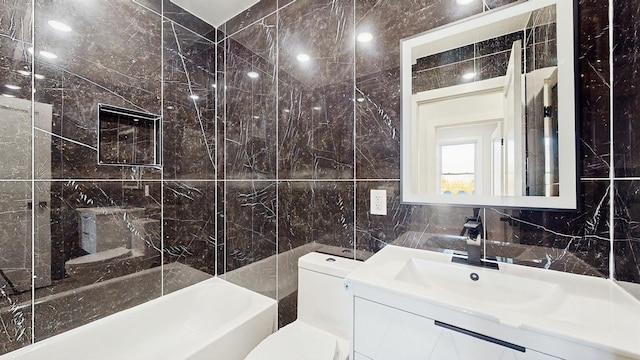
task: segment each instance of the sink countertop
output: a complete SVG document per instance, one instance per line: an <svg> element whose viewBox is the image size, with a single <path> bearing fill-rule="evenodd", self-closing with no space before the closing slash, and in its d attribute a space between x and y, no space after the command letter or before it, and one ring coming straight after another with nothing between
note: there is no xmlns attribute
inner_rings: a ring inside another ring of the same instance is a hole
<svg viewBox="0 0 640 360"><path fill-rule="evenodd" d="M504 263L499 263L500 270L489 269L451 262L452 255L435 252L388 245L373 256L347 277L356 290L357 283L430 303L437 306L468 314L516 328L587 345L603 350L640 358L640 302L621 288L611 280ZM477 286L468 276L472 273L480 274L478 284L487 279L493 280L487 288L477 290L470 289ZM529 301L516 296L520 285L522 293L529 293L538 297ZM465 279L455 279L448 273L465 274ZM412 269L424 272L411 276Z"/></svg>

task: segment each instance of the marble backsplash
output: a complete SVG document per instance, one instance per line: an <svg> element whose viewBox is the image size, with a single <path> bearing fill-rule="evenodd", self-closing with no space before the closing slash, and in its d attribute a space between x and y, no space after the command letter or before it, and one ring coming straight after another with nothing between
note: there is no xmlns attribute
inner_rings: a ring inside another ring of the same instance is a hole
<svg viewBox="0 0 640 360"><path fill-rule="evenodd" d="M263 0L216 30L166 0L63 1L41 0L0 0L0 70L6 84L16 84L22 88L2 91L28 102L24 110L13 115L20 125L0 141L7 160L0 163L0 218L7 226L0 230L0 268L10 280L0 278L0 319L11 326L0 332L0 353L58 333L56 323L71 328L82 324L70 322L67 314L41 311L30 304L32 294L38 299L108 280L110 273L92 280L69 276L64 263L86 254L80 245L78 207L142 208L150 228L131 227L133 237L143 237L147 255L144 262L126 261L117 270L124 277L147 272L164 264L164 269L185 265L201 274L220 275L308 244L319 243L370 254L391 243L437 250L459 250L460 243L424 242L425 234L459 234L470 208L408 205L400 204L400 98L399 39L479 13L481 5L460 7L449 1ZM579 0L580 212L483 209L490 242L485 255L563 271L640 283L640 236L637 224L640 217L635 131L638 63L638 10L628 2L614 1L613 44L609 40L608 0ZM163 116L162 167L98 166L98 102ZM159 289L180 287L160 274L135 298L122 299L123 308L159 295ZM114 310L98 296L81 302L70 296L64 306L81 308L99 318ZM370 189L387 189L388 216L374 216L368 212ZM297 271L294 263L265 268L260 274L262 284L277 284L284 271ZM281 325L291 321L295 301L281 304ZM59 33L46 25L51 18L70 24L71 33ZM374 33L374 42L355 43L355 34L363 31ZM513 2L507 0L484 1L490 9ZM295 57L302 51L312 58L302 65ZM36 288L31 288L27 279L35 268ZM41 49L55 53L58 59L42 58ZM14 109L25 103L4 97ZM609 49L614 48L613 74L610 67ZM39 114L49 108L50 120ZM196 279L186 275L185 286ZM30 100L37 110L30 116Z"/></svg>

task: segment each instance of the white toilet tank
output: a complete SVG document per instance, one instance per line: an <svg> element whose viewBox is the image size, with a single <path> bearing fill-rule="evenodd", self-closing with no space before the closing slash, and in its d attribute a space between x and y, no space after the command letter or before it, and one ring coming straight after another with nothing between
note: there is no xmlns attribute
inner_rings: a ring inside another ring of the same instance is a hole
<svg viewBox="0 0 640 360"><path fill-rule="evenodd" d="M363 262L314 252L298 258L298 319L308 324L345 339L349 339L350 324L352 309L349 291L345 290L344 281L345 277Z"/></svg>

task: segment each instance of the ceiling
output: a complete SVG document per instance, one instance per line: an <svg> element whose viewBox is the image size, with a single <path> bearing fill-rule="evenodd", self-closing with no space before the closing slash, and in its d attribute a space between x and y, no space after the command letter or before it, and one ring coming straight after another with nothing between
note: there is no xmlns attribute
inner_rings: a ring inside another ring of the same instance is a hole
<svg viewBox="0 0 640 360"><path fill-rule="evenodd" d="M258 0L171 0L171 2L179 6L208 23L217 28L225 22L257 3L260 1Z"/></svg>

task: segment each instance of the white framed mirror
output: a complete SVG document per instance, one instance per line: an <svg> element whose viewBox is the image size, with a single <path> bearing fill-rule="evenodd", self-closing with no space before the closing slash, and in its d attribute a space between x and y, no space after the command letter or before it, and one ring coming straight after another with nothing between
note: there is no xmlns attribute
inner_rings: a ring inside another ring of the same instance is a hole
<svg viewBox="0 0 640 360"><path fill-rule="evenodd" d="M548 209L577 209L576 109L575 2L568 0L529 0L519 2L405 39L401 41L402 114L401 194L403 203L420 204L438 204Z"/></svg>

